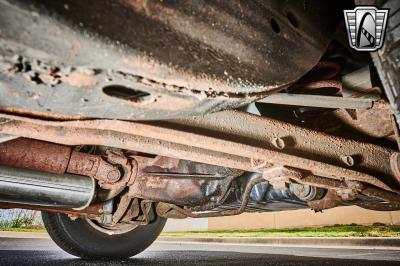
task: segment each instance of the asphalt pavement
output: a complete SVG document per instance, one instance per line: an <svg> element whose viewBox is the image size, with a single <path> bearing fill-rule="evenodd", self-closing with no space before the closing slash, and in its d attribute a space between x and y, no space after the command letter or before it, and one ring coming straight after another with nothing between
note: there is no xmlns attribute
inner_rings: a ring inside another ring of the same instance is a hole
<svg viewBox="0 0 400 266"><path fill-rule="evenodd" d="M0 238L0 265L175 265L188 265L192 266L201 265L353 265L400 265L400 249L392 248L362 248L324 247L312 246L308 247L290 246L272 246L249 244L245 245L239 244L213 243L198 243L188 242L184 243L157 241L144 252L130 259L114 261L89 261L76 258L60 250L50 239L42 238Z"/></svg>

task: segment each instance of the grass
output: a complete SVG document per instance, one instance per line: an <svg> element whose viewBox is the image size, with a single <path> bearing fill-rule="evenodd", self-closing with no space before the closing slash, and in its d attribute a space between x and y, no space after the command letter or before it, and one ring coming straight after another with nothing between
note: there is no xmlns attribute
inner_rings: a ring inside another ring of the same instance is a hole
<svg viewBox="0 0 400 266"><path fill-rule="evenodd" d="M7 227L0 227L0 231L5 231L22 232L46 232L46 230L44 229L28 228L23 228Z"/></svg>
<svg viewBox="0 0 400 266"><path fill-rule="evenodd" d="M383 224L361 225L349 224L351 225L339 225L318 227L298 228L270 229L246 230L232 230L210 231L199 231L177 232L163 232L160 236L179 237L400 237L400 225L387 225ZM45 229L25 228L4 227L0 227L0 231L29 232L46 232Z"/></svg>
<svg viewBox="0 0 400 266"><path fill-rule="evenodd" d="M400 237L400 225L386 225L382 224L364 225L359 225L351 224L349 225L339 225L318 227L306 228L296 228L274 229L244 230L205 231L172 232L163 232L161 236L178 237Z"/></svg>

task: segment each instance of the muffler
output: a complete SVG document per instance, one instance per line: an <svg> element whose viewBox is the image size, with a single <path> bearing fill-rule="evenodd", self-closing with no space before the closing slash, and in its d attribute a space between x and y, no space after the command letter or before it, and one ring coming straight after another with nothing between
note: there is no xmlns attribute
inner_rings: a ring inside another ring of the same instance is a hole
<svg viewBox="0 0 400 266"><path fill-rule="evenodd" d="M16 168L5 166L0 166L0 202L23 204L57 208L65 208L79 210L88 207L95 198L95 193L96 183L94 179L90 177L67 174L60 174L50 173L26 169Z"/></svg>

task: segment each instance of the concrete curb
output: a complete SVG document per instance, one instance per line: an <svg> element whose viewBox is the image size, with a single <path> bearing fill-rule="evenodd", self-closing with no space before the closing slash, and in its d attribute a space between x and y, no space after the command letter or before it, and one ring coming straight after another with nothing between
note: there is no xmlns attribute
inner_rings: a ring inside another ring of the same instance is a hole
<svg viewBox="0 0 400 266"><path fill-rule="evenodd" d="M275 237L216 237L159 237L158 241L176 242L215 243L238 244L250 244L273 245L300 246L353 246L376 247L393 247L400 248L400 238L388 237L345 237L347 238L337 237L322 238L318 237L283 237L281 238Z"/></svg>

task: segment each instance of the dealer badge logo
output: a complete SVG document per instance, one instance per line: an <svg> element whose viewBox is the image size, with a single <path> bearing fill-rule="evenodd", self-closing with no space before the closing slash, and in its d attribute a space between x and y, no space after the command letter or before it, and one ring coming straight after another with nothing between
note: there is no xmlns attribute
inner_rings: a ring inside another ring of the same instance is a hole
<svg viewBox="0 0 400 266"><path fill-rule="evenodd" d="M383 46L384 38L389 10L387 9L378 9L372 6L358 6L353 10L344 10L344 15L347 29L349 44L351 47L358 51L375 51L379 49Z"/></svg>

